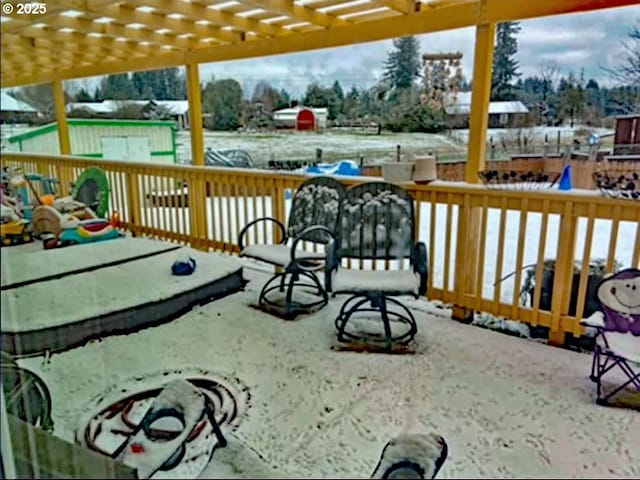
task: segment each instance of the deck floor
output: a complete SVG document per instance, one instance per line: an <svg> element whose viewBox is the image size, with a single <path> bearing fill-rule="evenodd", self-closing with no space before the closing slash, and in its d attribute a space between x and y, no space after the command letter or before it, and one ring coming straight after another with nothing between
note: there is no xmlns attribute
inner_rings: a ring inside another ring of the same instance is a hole
<svg viewBox="0 0 640 480"><path fill-rule="evenodd" d="M335 342L333 315L340 304L339 297L321 311L289 323L251 308L265 275L245 268L245 276L251 280L247 289L197 309L172 322L130 334L113 336L52 356L48 364L40 356L19 361L41 375L52 391L55 434L72 442L79 412L86 408L88 401L115 383L170 368L200 368L236 377L249 387L250 407L232 436L242 445L266 458L265 464L243 463L242 455L215 454L207 475L216 475L216 461L232 458L236 465L224 467L225 476L367 477L375 466L383 445L393 436L404 431L434 430L446 437L450 455L438 478L521 477L640 477L640 413L631 409L598 407L594 401L595 387L587 378L591 357L455 322L448 318L416 309L418 325L417 350L412 356L340 352L330 349Z"/></svg>

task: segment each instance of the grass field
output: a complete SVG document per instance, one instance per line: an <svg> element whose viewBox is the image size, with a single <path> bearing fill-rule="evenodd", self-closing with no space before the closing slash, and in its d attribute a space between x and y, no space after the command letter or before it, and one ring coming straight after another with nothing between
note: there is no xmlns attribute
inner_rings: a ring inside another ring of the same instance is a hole
<svg viewBox="0 0 640 480"><path fill-rule="evenodd" d="M215 150L238 149L246 150L252 157L257 166L266 165L269 160L285 161L290 160L313 161L316 157L316 149L322 149L322 161L334 162L341 160L349 160L358 161L362 155L366 163L376 163L395 158L397 145L401 145L401 154L427 153L436 151L464 156L467 148L443 134L399 133L384 132L380 134L360 132L337 132L331 131L315 133L289 131L264 133L230 132L218 132L204 131L204 145ZM178 157L180 162L188 163L191 157L189 131L179 131L178 136Z"/></svg>

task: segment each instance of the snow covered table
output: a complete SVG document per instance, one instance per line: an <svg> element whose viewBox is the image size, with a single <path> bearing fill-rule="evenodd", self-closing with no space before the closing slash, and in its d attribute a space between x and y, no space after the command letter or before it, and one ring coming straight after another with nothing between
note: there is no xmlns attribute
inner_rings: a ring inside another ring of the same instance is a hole
<svg viewBox="0 0 640 480"><path fill-rule="evenodd" d="M17 288L3 289L1 293L2 335L2 349L13 354L35 354L66 349L84 343L90 339L118 333L126 333L174 319L194 306L239 290L243 286L242 267L238 260L227 255L205 253L185 247L179 249L122 262L115 265L28 284ZM189 276L173 276L170 268L175 260L187 253L198 262L195 272ZM89 245L70 247L66 250L86 249L85 255L93 257ZM108 243L115 245L120 241L116 240ZM97 266L99 258L94 256Z"/></svg>

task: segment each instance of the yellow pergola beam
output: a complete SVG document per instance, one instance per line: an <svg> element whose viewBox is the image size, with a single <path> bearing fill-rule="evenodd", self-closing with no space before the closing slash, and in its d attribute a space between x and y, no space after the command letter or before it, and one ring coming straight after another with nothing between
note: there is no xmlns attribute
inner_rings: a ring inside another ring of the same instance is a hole
<svg viewBox="0 0 640 480"><path fill-rule="evenodd" d="M152 30L169 29L174 33L183 34L191 34L197 36L215 38L225 42L233 42L242 41L243 38L240 33L222 29L216 26L204 25L197 24L193 21L182 19L171 18L154 12L144 12L128 7L116 5L102 8L99 12L93 12L105 16L115 18L117 23L122 23L131 24L138 23L143 24Z"/></svg>
<svg viewBox="0 0 640 480"><path fill-rule="evenodd" d="M69 131L66 115L66 106L65 95L63 87L63 82L60 80L53 80L53 91L54 107L57 124L57 129L60 147L60 154L67 155L71 154L71 149Z"/></svg>
<svg viewBox="0 0 640 480"><path fill-rule="evenodd" d="M374 3L378 3L384 5L391 9L404 14L416 13L416 2L413 0L377 0L378 1ZM419 9L419 3L418 6Z"/></svg>
<svg viewBox="0 0 640 480"><path fill-rule="evenodd" d="M203 134L201 89L199 75L199 65L191 63L186 65L186 73L187 91L189 107L189 124L191 136L191 141L192 159L193 165L204 165L204 151Z"/></svg>
<svg viewBox="0 0 640 480"><path fill-rule="evenodd" d="M323 27L330 27L350 24L345 20L326 13L319 12L311 8L301 5L296 4L290 0L242 0L242 4L264 9L270 12L288 16L300 22L306 22Z"/></svg>
<svg viewBox="0 0 640 480"><path fill-rule="evenodd" d="M68 41L70 36L74 37L73 42L98 44L103 37L89 37L85 35L90 33L109 37L153 43L160 45L170 45L179 48L195 48L201 45L198 41L186 38L179 38L174 35L162 34L143 28L136 29L113 23L103 23L97 24L90 20L78 17L75 18L60 16L49 21L44 29L32 26L24 28L19 32L20 36L55 40ZM74 31L59 31L64 28ZM191 33L184 29L184 33Z"/></svg>
<svg viewBox="0 0 640 480"><path fill-rule="evenodd" d="M220 10L211 9L199 4L182 2L166 2L166 0L135 0L133 3L144 5L168 12L180 13L191 19L204 20L218 26L231 26L235 29L245 32L252 31L264 36L270 37L280 33L290 33L283 29L273 25L255 20L251 18L243 17Z"/></svg>
<svg viewBox="0 0 640 480"><path fill-rule="evenodd" d="M481 2L465 2L429 4L416 13L348 24L336 21L330 28L278 36L268 39L261 39L248 36L244 40L227 45L202 46L201 41L189 46L186 52L162 52L129 61L99 61L93 67L61 68L56 73L56 78L67 79L98 75L181 66L190 63L203 63L256 57L304 51L381 40L406 35L420 34L504 21L632 5L638 4L636 0L485 0ZM43 74L15 75L3 67L2 86L7 87L23 84L50 82L51 77ZM264 9L291 11L297 8L291 1L280 0L256 1L249 2ZM97 32L106 33L99 28L110 29L109 34L127 37L125 30L133 30L108 24L93 24ZM139 35L146 41L154 43L162 41L165 36L159 34L155 37L146 32ZM298 6L311 15L312 8ZM30 30L43 30L29 27L30 36L39 36ZM63 41L64 37L55 37Z"/></svg>
<svg viewBox="0 0 640 480"><path fill-rule="evenodd" d="M488 118L492 81L492 69L495 34L495 24L477 25L475 43L471 109L469 120L469 130L468 155L465 170L465 181L469 183L480 183L477 172L485 169L486 159L486 135L488 124Z"/></svg>

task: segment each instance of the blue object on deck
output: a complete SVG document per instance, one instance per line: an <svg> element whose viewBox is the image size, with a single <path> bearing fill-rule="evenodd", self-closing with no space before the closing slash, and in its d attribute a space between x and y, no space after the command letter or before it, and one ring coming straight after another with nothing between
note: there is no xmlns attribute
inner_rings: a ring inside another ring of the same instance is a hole
<svg viewBox="0 0 640 480"><path fill-rule="evenodd" d="M323 175L360 176L360 170L357 164L354 161L346 160L331 164L327 164L325 163L307 167L304 172L307 173ZM285 198L290 199L292 195L291 190L285 190Z"/></svg>
<svg viewBox="0 0 640 480"><path fill-rule="evenodd" d="M173 275L179 276L183 276L190 275L195 271L196 265L196 261L192 257L188 257L188 258L180 260L176 260L172 266L172 271Z"/></svg>
<svg viewBox="0 0 640 480"><path fill-rule="evenodd" d="M335 164L320 164L308 167L305 171L305 173L310 173L326 175L333 175L356 176L360 176L360 170L355 162L346 160L348 161L341 161Z"/></svg>
<svg viewBox="0 0 640 480"><path fill-rule="evenodd" d="M566 165L563 169L558 189L561 190L572 190L571 169L571 165Z"/></svg>

